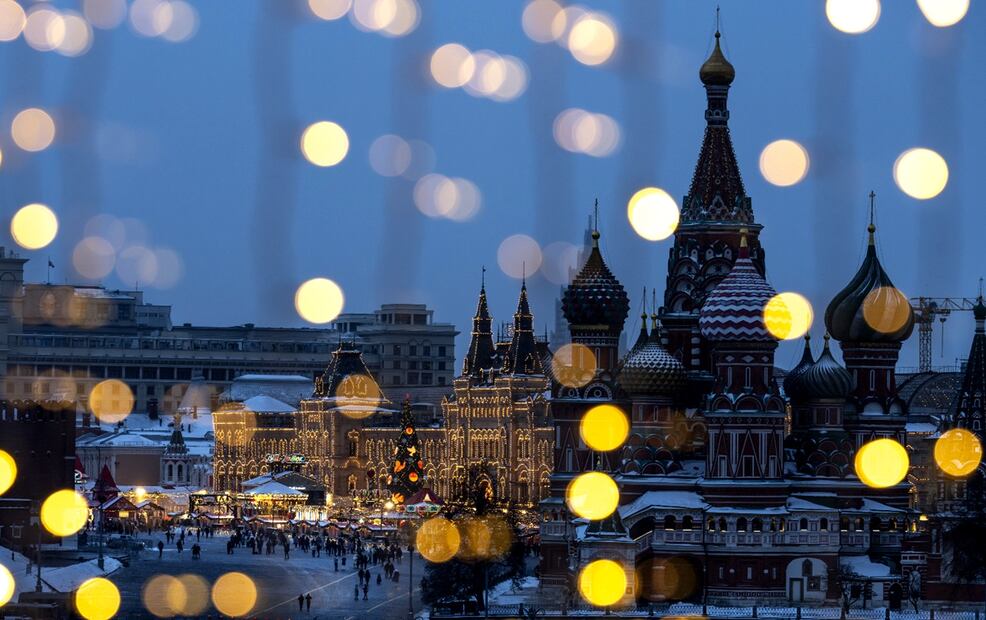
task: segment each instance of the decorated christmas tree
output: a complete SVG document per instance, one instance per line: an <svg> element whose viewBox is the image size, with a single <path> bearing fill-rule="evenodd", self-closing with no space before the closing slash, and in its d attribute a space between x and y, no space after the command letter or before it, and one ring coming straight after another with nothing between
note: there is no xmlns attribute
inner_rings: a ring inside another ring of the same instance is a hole
<svg viewBox="0 0 986 620"><path fill-rule="evenodd" d="M395 450L394 461L388 479L388 488L392 494L392 501L396 504L404 504L405 500L421 488L423 476L423 460L418 439L415 428L409 400L406 397L402 404L402 409L400 425L401 431Z"/></svg>

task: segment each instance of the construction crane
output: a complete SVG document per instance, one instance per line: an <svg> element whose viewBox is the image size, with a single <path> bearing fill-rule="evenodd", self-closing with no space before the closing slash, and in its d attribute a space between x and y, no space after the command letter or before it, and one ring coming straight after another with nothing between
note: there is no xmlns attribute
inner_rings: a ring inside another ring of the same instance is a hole
<svg viewBox="0 0 986 620"><path fill-rule="evenodd" d="M943 327L951 312L971 311L977 303L977 299L973 298L943 297L939 298L923 297L917 297L909 300L915 315L915 321L918 325L919 337L919 372L926 372L932 369L932 337L933 327L936 317Z"/></svg>

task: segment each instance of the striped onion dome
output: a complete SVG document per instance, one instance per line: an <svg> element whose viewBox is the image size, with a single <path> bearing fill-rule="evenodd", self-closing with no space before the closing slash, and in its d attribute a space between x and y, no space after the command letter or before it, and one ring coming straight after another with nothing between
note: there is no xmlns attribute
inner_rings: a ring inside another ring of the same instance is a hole
<svg viewBox="0 0 986 620"><path fill-rule="evenodd" d="M808 369L804 372L801 382L804 390L806 399L846 399L853 388L853 379L850 373L833 358L829 346L830 336L826 333L824 348L818 360Z"/></svg>
<svg viewBox="0 0 986 620"><path fill-rule="evenodd" d="M738 258L729 274L716 286L708 296L700 311L699 325L702 336L711 341L777 341L764 324L764 311L769 301L775 296L776 292L758 271L749 256L749 251L745 236L742 236Z"/></svg>
<svg viewBox="0 0 986 620"><path fill-rule="evenodd" d="M679 360L667 352L660 342L660 331L655 324L645 342L638 342L627 355L621 367L618 382L628 394L672 395L686 384L685 368ZM642 328L641 338L646 334L646 329Z"/></svg>
<svg viewBox="0 0 986 620"><path fill-rule="evenodd" d="M806 397L804 386L804 375L815 363L810 346L810 335L806 334L804 338L804 348L802 357L800 361L792 370L788 372L784 379L783 384L785 394L790 398L796 400L802 400Z"/></svg>

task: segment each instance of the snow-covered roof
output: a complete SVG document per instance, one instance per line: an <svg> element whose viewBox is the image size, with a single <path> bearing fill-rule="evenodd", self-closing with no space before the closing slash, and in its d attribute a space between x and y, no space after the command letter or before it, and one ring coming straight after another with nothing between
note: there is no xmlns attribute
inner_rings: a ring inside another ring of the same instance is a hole
<svg viewBox="0 0 986 620"><path fill-rule="evenodd" d="M925 422L908 422L906 425L906 432L909 434L933 434L937 432L938 428L936 424Z"/></svg>
<svg viewBox="0 0 986 620"><path fill-rule="evenodd" d="M649 491L639 497L631 503L620 508L620 517L627 518L651 508L672 509L690 509L701 510L708 507L701 496L695 491Z"/></svg>
<svg viewBox="0 0 986 620"><path fill-rule="evenodd" d="M786 506L764 507L732 507L720 506L707 509L707 514L728 514L751 515L781 515L790 514Z"/></svg>
<svg viewBox="0 0 986 620"><path fill-rule="evenodd" d="M798 511L833 511L834 509L827 506L809 501L801 497L794 496L787 499L786 505L789 510Z"/></svg>
<svg viewBox="0 0 986 620"><path fill-rule="evenodd" d="M269 413L291 413L297 410L290 405L273 397L261 394L252 397L242 402L244 408L252 412Z"/></svg>
<svg viewBox="0 0 986 620"><path fill-rule="evenodd" d="M102 435L85 435L79 438L76 442L76 447L96 446L101 447L120 447L165 448L162 444L146 438L141 435L127 431L110 433Z"/></svg>
<svg viewBox="0 0 986 620"><path fill-rule="evenodd" d="M890 567L884 564L874 562L865 554L860 556L840 556L840 563L843 567L862 577L888 577L891 573Z"/></svg>
<svg viewBox="0 0 986 620"><path fill-rule="evenodd" d="M274 495L297 496L302 496L306 494L276 481L270 481L245 492L246 495Z"/></svg>
<svg viewBox="0 0 986 620"><path fill-rule="evenodd" d="M868 512L893 513L902 513L906 511L901 509L892 507L877 501L865 497L862 501L862 507L856 510Z"/></svg>
<svg viewBox="0 0 986 620"><path fill-rule="evenodd" d="M262 395L268 396L284 403L291 407L298 408L301 400L311 396L314 388L314 381L310 378L299 375L282 375L248 374L237 377L226 391L220 397L221 402L243 402L255 396Z"/></svg>

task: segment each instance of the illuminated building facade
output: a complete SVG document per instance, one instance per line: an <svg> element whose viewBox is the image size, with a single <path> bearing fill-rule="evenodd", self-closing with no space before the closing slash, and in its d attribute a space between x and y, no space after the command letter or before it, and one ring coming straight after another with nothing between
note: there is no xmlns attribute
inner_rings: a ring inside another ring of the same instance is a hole
<svg viewBox="0 0 986 620"><path fill-rule="evenodd" d="M782 381L773 368L777 340L765 324L765 305L776 293L765 278L766 261L750 199L744 187L729 134L727 96L736 71L722 53L717 32L714 50L699 72L708 98L704 139L670 253L663 303L647 332L645 311L639 339L620 360L612 353L630 308L627 293L605 264L595 231L592 252L562 297L572 342L587 346L598 362L594 377L578 387L553 383L550 410L557 431L550 499L543 501L541 574L544 587L574 590L573 581L580 568L596 558L614 558L626 568L629 586L623 602L688 600L724 604L820 604L838 599L841 582L856 578L865 586L870 606L899 602L902 592L902 540L916 515L908 510L908 482L881 489L867 487L855 476L852 461L860 445L881 436L905 442L907 405L897 394L895 367L900 344L910 335L915 320L906 299L898 295L878 259L871 224L869 249L858 272L832 300L825 314L826 330L840 343L846 367L837 362L827 336L817 361L807 341L803 362ZM590 469L608 472L620 489L620 506L611 517L589 523L568 511L564 493L571 480ZM580 439L579 424L584 413L598 404L615 404L628 414L631 432L622 447L604 454L593 450ZM870 325L863 314L878 295L881 316L893 318L893 325Z"/></svg>

